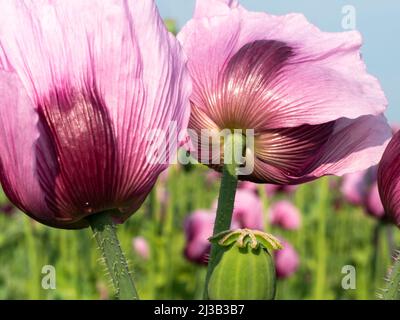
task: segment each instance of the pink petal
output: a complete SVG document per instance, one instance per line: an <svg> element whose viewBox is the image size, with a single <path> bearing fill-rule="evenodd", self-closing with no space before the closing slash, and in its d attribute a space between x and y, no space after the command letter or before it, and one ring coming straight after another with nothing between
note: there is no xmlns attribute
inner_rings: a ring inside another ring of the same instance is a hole
<svg viewBox="0 0 400 320"><path fill-rule="evenodd" d="M219 15L225 15L229 14L231 8L235 8L239 6L238 1L234 0L204 0L200 1L196 1L196 5L195 9L194 18L212 17Z"/></svg>
<svg viewBox="0 0 400 320"><path fill-rule="evenodd" d="M400 228L400 131L393 136L384 153L378 169L378 186L380 195L387 217L395 223Z"/></svg>
<svg viewBox="0 0 400 320"><path fill-rule="evenodd" d="M83 1L0 1L3 18L0 23L0 68L16 71L40 115L39 129L42 133L37 150L39 160L38 173L42 187L57 219L77 220L90 213L105 209L118 208L123 213L117 217L122 221L138 208L153 185L159 173L167 167L167 161L154 163L147 158L153 150L154 130L167 130L172 122L178 133L187 126L190 111L188 99L191 87L185 67L185 58L176 40L167 31L152 0L136 2L117 0L97 1L93 0ZM174 155L179 142L171 132L159 155Z"/></svg>
<svg viewBox="0 0 400 320"><path fill-rule="evenodd" d="M366 182L365 180L366 170L362 171L358 171L353 173L351 173L344 175L340 189L345 199L350 203L354 205L362 205L366 190Z"/></svg>
<svg viewBox="0 0 400 320"><path fill-rule="evenodd" d="M385 211L382 204L379 193L377 182L376 182L370 187L366 200L366 208L368 213L373 216L377 218L383 218L385 215Z"/></svg>
<svg viewBox="0 0 400 320"><path fill-rule="evenodd" d="M215 213L212 211L201 210L197 210L188 216L185 221L184 228L186 239L186 243L184 253L187 259L193 262L204 264L208 263L207 262L207 257L209 253L211 245L207 238L212 236L214 227Z"/></svg>
<svg viewBox="0 0 400 320"><path fill-rule="evenodd" d="M244 189L238 189L236 193L234 205L233 215L232 222L237 224L239 228L247 228L251 229L264 230L264 224L263 205L261 200L253 191ZM233 227L230 228L234 229Z"/></svg>
<svg viewBox="0 0 400 320"><path fill-rule="evenodd" d="M320 158L313 164L312 172L308 173L315 176L328 175L326 174L342 175L348 173L366 169L378 163L379 162L391 136L391 131L384 116L375 117L373 116L364 116L355 120L343 119L336 121L334 132L328 141L320 151Z"/></svg>
<svg viewBox="0 0 400 320"><path fill-rule="evenodd" d="M292 275L298 270L300 261L299 257L296 251L293 246L285 241L283 241L284 248L280 250L275 251L275 265L276 269L277 277L282 278L286 278Z"/></svg>
<svg viewBox="0 0 400 320"><path fill-rule="evenodd" d="M148 241L143 237L139 236L132 239L132 243L133 249L139 256L145 260L148 260L150 257L150 249Z"/></svg>
<svg viewBox="0 0 400 320"><path fill-rule="evenodd" d="M238 189L247 190L252 192L256 194L257 194L258 188L257 184L247 181L240 181L238 184Z"/></svg>
<svg viewBox="0 0 400 320"><path fill-rule="evenodd" d="M260 230L264 230L264 223L263 204L261 200L257 194L253 191L248 189L241 189L239 188L236 193L235 198L232 221L231 230L241 228L247 228ZM218 199L216 199L213 204L212 208L215 212L218 206Z"/></svg>
<svg viewBox="0 0 400 320"><path fill-rule="evenodd" d="M378 163L391 135L391 130L383 116L378 117L374 116L364 116L355 120L343 119L335 121L334 130L329 138L320 148L315 154L309 157L307 162L307 157L299 165L291 161L286 162L293 167L282 167L285 163L285 157L290 157L296 145L292 144L292 149L289 149L287 153L281 152L283 159L282 164L272 162L261 153L261 157L256 157L254 165L254 171L252 175L244 178L254 181L259 181L284 184L296 184L306 182L325 175L340 175L366 169ZM308 148L299 149L300 154L309 152ZM264 150L268 153L268 148Z"/></svg>
<svg viewBox="0 0 400 320"><path fill-rule="evenodd" d="M322 32L308 22L302 15L294 14L283 16L274 16L262 13L255 13L233 6L228 13L200 19L201 13L186 25L178 36L189 56L188 67L194 81L194 91L192 97L193 107L213 112L210 116L228 112L224 108L239 108L232 104L228 107L218 102L220 83L219 78L236 54L247 45L261 41L278 41L294 52L282 66L280 73L275 75L275 80L260 89L256 101L250 99L240 107L247 110L256 109L253 113L269 120L264 125L269 128L290 127L306 124L319 124L335 120L341 117L355 118L368 114L376 115L384 111L387 101L377 80L366 73L364 64L360 58L361 37L358 32L335 33ZM253 59L260 64L272 62L258 59ZM207 2L220 6L220 1Z"/></svg>
<svg viewBox="0 0 400 320"><path fill-rule="evenodd" d="M305 125L293 128L270 130L264 132L255 138L255 153L258 160L263 162L263 165L269 165L273 166L275 170L281 172L282 178L275 176L272 180L281 180L285 183L285 176L290 175L295 176L303 174L304 170L313 160L317 156L319 151L329 139L334 129L334 122L324 124L311 126ZM268 174L268 172L260 173L255 169L254 176ZM265 177L259 180L264 181Z"/></svg>
<svg viewBox="0 0 400 320"><path fill-rule="evenodd" d="M291 230L296 230L300 228L301 222L301 215L299 210L290 202L285 200L281 200L273 204L270 208L269 214L270 224L279 226L284 229Z"/></svg>
<svg viewBox="0 0 400 320"><path fill-rule="evenodd" d="M38 120L38 116L30 99L27 95L25 90L21 82L15 74L0 70L0 178L5 193L18 208L27 213L40 222L57 227L60 227L68 224L70 228L78 227L82 224L70 224L72 219L55 219L54 213L48 205L46 194L42 189L37 173L37 165L38 159L36 153L37 143L40 133L37 126Z"/></svg>

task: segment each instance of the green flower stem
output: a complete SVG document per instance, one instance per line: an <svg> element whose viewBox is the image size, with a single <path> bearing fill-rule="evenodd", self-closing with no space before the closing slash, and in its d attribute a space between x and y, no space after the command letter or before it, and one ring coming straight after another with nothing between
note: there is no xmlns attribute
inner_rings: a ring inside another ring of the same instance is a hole
<svg viewBox="0 0 400 320"><path fill-rule="evenodd" d="M316 234L316 239L315 243L316 247L316 256L317 262L315 275L314 300L321 300L325 298L326 289L327 267L327 242L326 238L327 224L327 205L329 201L329 182L328 178L322 178L319 183L318 201L315 209L317 210L316 214L318 215L317 220L318 224Z"/></svg>
<svg viewBox="0 0 400 320"><path fill-rule="evenodd" d="M370 266L371 264L371 279L375 284L375 286L378 285L381 279L377 276L379 273L380 255L381 243L381 231L383 227L384 227L382 222L378 221L374 227L372 238L372 245L373 251L371 255Z"/></svg>
<svg viewBox="0 0 400 320"><path fill-rule="evenodd" d="M40 291L41 286L40 285L40 276L41 268L38 257L37 252L38 252L37 248L37 244L35 240L34 229L34 222L25 218L24 224L26 241L28 250L27 251L29 268L31 277L30 276L28 295L28 299L40 299L41 296Z"/></svg>
<svg viewBox="0 0 400 320"><path fill-rule="evenodd" d="M126 260L120 246L116 233L116 229L111 217L110 212L105 212L93 215L88 218L91 227L94 233L97 242L101 251L113 283L116 293L117 298L123 300L135 300L139 299L135 286L130 274Z"/></svg>
<svg viewBox="0 0 400 320"><path fill-rule="evenodd" d="M244 146L244 138L242 134L233 133L225 137L225 145L224 152L225 156L222 177L219 194L217 211L213 233L214 236L222 232L230 229L236 191L238 182L237 169L239 165L236 161L242 157ZM207 292L208 284L211 274L218 262L216 259L220 250L224 250L216 244L212 244L206 278L204 294L204 298L208 300L208 294ZM231 159L226 158L227 154Z"/></svg>

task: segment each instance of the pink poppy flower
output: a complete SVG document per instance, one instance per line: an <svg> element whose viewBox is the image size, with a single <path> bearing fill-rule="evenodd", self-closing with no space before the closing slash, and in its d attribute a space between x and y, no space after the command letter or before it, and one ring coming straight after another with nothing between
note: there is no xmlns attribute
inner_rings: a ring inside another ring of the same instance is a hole
<svg viewBox="0 0 400 320"><path fill-rule="evenodd" d="M136 237L132 240L132 244L134 252L139 255L139 256L145 260L148 260L150 257L150 249L147 240L143 237L138 236L140 237Z"/></svg>
<svg viewBox="0 0 400 320"><path fill-rule="evenodd" d="M171 122L175 123L178 131L186 127L189 115L188 105L191 86L181 48L172 35L168 33L153 1L93 0L14 1L0 0L0 179L5 192L15 205L33 218L47 225L63 228L80 228L88 226L85 216L113 208L115 221L121 222L128 218L142 203L166 164L150 162L147 158L152 148L147 135L155 129L167 129ZM178 142L171 141L167 146L172 152L176 149Z"/></svg>
<svg viewBox="0 0 400 320"><path fill-rule="evenodd" d="M361 171L354 173L344 175L341 187L341 191L345 199L351 204L361 206L364 208L365 212L374 217L380 219L386 218L385 217L384 209L379 194L377 182L377 173L378 167L374 166L366 170Z"/></svg>
<svg viewBox="0 0 400 320"><path fill-rule="evenodd" d="M258 185L252 182L248 181L239 181L238 186L239 189L247 190L256 193L258 192Z"/></svg>
<svg viewBox="0 0 400 320"><path fill-rule="evenodd" d="M294 274L298 270L300 261L298 254L291 244L283 240L283 249L274 251L275 259L275 264L277 277L282 279L287 278Z"/></svg>
<svg viewBox="0 0 400 320"><path fill-rule="evenodd" d="M248 229L264 230L264 222L263 205L261 200L257 194L250 190L244 189L238 189L236 193L233 211L231 229L250 228ZM216 212L218 203L218 199L216 199L213 205L214 212Z"/></svg>
<svg viewBox="0 0 400 320"><path fill-rule="evenodd" d="M189 125L199 161L205 158L205 163L215 160L213 156L203 152L214 147L213 143L200 138L203 128L217 132L226 129L254 129L254 150L246 149L246 162L255 164L253 172L240 178L256 182L282 184L296 184L312 180L324 175L339 175L368 168L379 161L391 133L390 129L383 115L387 102L378 80L367 73L360 54L362 40L359 32L325 33L310 24L301 13L277 16L256 12L248 12L234 0L198 0L193 20L187 23L178 36L188 57L188 69L193 81L193 92L191 96L192 112ZM222 162L211 166L220 171ZM218 149L223 147L217 142Z"/></svg>
<svg viewBox="0 0 400 320"><path fill-rule="evenodd" d="M284 229L291 230L296 230L300 228L301 224L301 215L299 210L290 202L286 200L275 202L275 203L271 205L269 212L269 219L271 224L278 226Z"/></svg>
<svg viewBox="0 0 400 320"><path fill-rule="evenodd" d="M380 197L384 208L385 208L385 213L388 219L392 221L400 228L400 130L393 137L384 153L378 169L378 185Z"/></svg>
<svg viewBox="0 0 400 320"><path fill-rule="evenodd" d="M188 216L185 221L184 228L185 233L186 237L186 243L185 247L184 252L185 257L190 261L201 264L208 264L208 256L210 251L211 245L207 238L212 236L213 232L215 216L215 211L197 210Z"/></svg>
<svg viewBox="0 0 400 320"><path fill-rule="evenodd" d="M386 218L385 213L385 212L379 193L377 180L370 187L366 196L365 203L365 207L368 213L372 216L379 219Z"/></svg>
<svg viewBox="0 0 400 320"><path fill-rule="evenodd" d="M364 200L365 195L367 186L366 185L365 177L367 170L363 170L344 175L341 183L340 190L342 194L346 201L353 205L362 205Z"/></svg>
<svg viewBox="0 0 400 320"><path fill-rule="evenodd" d="M246 228L260 230L264 230L264 222L263 205L261 200L258 196L254 191L243 189L238 189L236 193L233 212L232 223L232 229L239 228Z"/></svg>

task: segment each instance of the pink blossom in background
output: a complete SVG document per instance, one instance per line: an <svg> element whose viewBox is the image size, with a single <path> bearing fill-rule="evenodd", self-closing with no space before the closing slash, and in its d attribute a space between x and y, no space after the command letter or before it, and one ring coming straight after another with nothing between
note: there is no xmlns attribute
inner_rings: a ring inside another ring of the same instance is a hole
<svg viewBox="0 0 400 320"><path fill-rule="evenodd" d="M378 167L374 166L367 170L345 175L343 178L341 186L341 191L344 198L351 204L361 206L364 208L365 212L374 217L380 219L385 219L385 213L379 194L377 180L377 173Z"/></svg>
<svg viewBox="0 0 400 320"><path fill-rule="evenodd" d="M134 252L143 259L147 261L150 257L150 250L148 242L144 237L142 237L138 236L140 237L136 237L132 240L132 244Z"/></svg>
<svg viewBox="0 0 400 320"><path fill-rule="evenodd" d="M342 181L340 189L342 194L347 202L354 205L361 205L363 204L366 191L367 187L366 184L365 177L367 170L362 170L364 171L360 171L344 175Z"/></svg>
<svg viewBox="0 0 400 320"><path fill-rule="evenodd" d="M294 274L298 270L300 262L299 256L295 249L294 249L292 245L285 241L283 241L283 249L274 251L275 259L275 265L277 277L282 279L287 278Z"/></svg>
<svg viewBox="0 0 400 320"><path fill-rule="evenodd" d="M168 201L170 196L167 186L160 184L161 185L157 185L156 192L157 199L161 206L164 208L168 205Z"/></svg>
<svg viewBox="0 0 400 320"><path fill-rule="evenodd" d="M279 193L289 195L295 192L298 186L296 185L282 185L266 184L265 187L266 194L270 197L272 197Z"/></svg>
<svg viewBox="0 0 400 320"><path fill-rule="evenodd" d="M236 193L233 212L233 216L232 223L237 225L240 228L247 228L251 229L264 230L264 222L263 205L261 199L253 192L249 190L243 189L239 189Z"/></svg>
<svg viewBox="0 0 400 320"><path fill-rule="evenodd" d="M248 181L239 181L238 186L239 189L247 190L256 193L258 192L258 185L252 182Z"/></svg>
<svg viewBox="0 0 400 320"><path fill-rule="evenodd" d="M263 204L260 198L252 191L245 189L238 189L236 193L233 212L231 229L246 228L252 229L263 230L264 228L264 223ZM218 199L216 199L213 205L213 208L216 212L218 204Z"/></svg>
<svg viewBox="0 0 400 320"><path fill-rule="evenodd" d="M160 174L158 179L158 183L159 182L163 184L166 184L168 181L168 177L169 179L171 167L168 168L161 173Z"/></svg>
<svg viewBox="0 0 400 320"><path fill-rule="evenodd" d="M385 213L382 202L380 198L378 187L378 183L375 181L372 185L368 191L365 201L365 206L368 213L373 216L379 219L381 218L385 218Z"/></svg>
<svg viewBox="0 0 400 320"><path fill-rule="evenodd" d="M185 257L190 261L197 263L204 264L208 264L208 257L211 246L210 241L209 243L208 238L212 236L213 232L214 222L216 216L214 211L201 210L197 210L188 216L185 221L184 226L184 230L186 238L186 243L185 247L184 252Z"/></svg>
<svg viewBox="0 0 400 320"><path fill-rule="evenodd" d="M158 176L168 165L163 163L151 163L146 156L151 151L152 140L145 137L154 129L167 129L173 121L179 131L186 128L189 116L189 97L191 90L191 82L185 67L185 57L178 42L168 33L153 1L93 0L16 1L0 0L0 180L6 194L17 207L38 221L50 226L69 229L88 227L85 217L106 210L113 210L115 222L122 222L138 209L153 186ZM174 152L179 141L165 142L166 151Z"/></svg>
<svg viewBox="0 0 400 320"><path fill-rule="evenodd" d="M387 218L400 227L400 130L393 137L384 153L378 169L378 184L379 192L385 212Z"/></svg>
<svg viewBox="0 0 400 320"><path fill-rule="evenodd" d="M252 152L246 150L246 160L255 164L253 174L239 178L255 182L279 184L297 184L313 180L324 175L340 175L364 169L377 164L391 135L391 130L382 114L385 110L387 102L378 80L367 73L360 54L362 39L357 31L334 33L323 32L311 24L300 14L290 14L283 16L275 16L265 13L248 11L233 0L197 0L194 18L186 24L178 36L188 57L188 68L193 81L193 92L190 99L192 108L189 126L198 135L191 138L198 144L197 157L213 145L202 145L205 141L198 138L203 129L220 131L224 129L254 129L255 135L254 158ZM214 169L221 170L221 165L212 165Z"/></svg>
<svg viewBox="0 0 400 320"><path fill-rule="evenodd" d="M186 243L184 253L187 259L195 263L206 264L208 260L210 245L208 238L212 236L217 207L217 199L213 205L211 210L197 210L189 215L185 221L184 227L186 238ZM261 201L257 195L252 191L244 189L238 189L236 194L233 214L231 226L231 229L247 228L260 230L264 230L264 223L263 206Z"/></svg>
<svg viewBox="0 0 400 320"><path fill-rule="evenodd" d="M206 174L206 183L209 185L213 185L215 183L219 182L221 178L221 174L219 172L215 171L207 171Z"/></svg>
<svg viewBox="0 0 400 320"><path fill-rule="evenodd" d="M282 200L272 204L269 210L269 220L272 225L278 226L284 229L291 230L296 230L300 228L301 224L301 215L299 210L290 202L286 200Z"/></svg>

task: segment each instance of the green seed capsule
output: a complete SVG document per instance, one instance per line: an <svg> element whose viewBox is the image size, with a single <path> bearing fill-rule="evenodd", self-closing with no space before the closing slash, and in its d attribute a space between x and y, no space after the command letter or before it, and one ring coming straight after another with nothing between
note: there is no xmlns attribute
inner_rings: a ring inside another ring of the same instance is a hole
<svg viewBox="0 0 400 320"><path fill-rule="evenodd" d="M220 299L225 300L271 300L275 298L276 281L275 268L272 256L267 249L260 245L251 245L250 241L239 242L239 246L236 242L222 249L216 258L218 262L211 274L208 286L208 297L213 300Z"/></svg>

